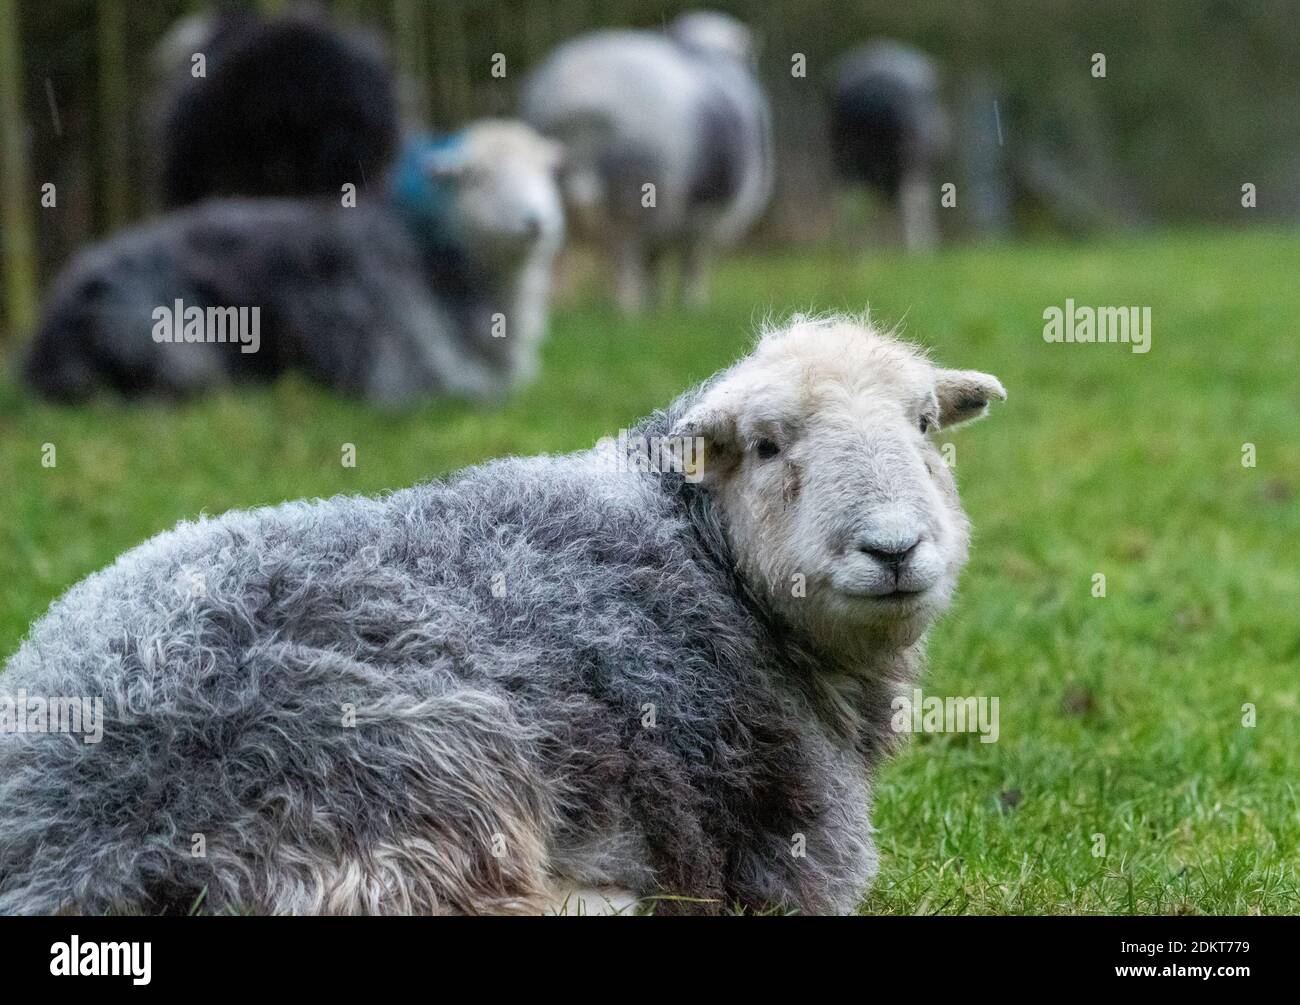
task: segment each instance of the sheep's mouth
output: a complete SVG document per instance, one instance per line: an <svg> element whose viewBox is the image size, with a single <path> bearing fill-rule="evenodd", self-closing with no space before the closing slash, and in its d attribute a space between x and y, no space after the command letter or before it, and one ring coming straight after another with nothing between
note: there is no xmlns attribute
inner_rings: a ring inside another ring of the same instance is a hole
<svg viewBox="0 0 1300 1005"><path fill-rule="evenodd" d="M872 595L868 599L886 603L906 603L917 599L927 592L925 589L910 590L898 589L888 593Z"/></svg>
<svg viewBox="0 0 1300 1005"><path fill-rule="evenodd" d="M864 591L846 590L839 591L842 595L857 600L887 604L904 604L917 600L928 592L928 588L912 589L903 589L899 588L885 593L873 593Z"/></svg>

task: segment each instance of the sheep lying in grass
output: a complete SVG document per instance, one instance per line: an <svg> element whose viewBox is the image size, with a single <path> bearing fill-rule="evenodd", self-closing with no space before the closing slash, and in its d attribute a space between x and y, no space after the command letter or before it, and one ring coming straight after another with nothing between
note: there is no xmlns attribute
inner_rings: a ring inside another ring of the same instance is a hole
<svg viewBox="0 0 1300 1005"><path fill-rule="evenodd" d="M400 406L435 392L478 397L498 394L532 377L545 327L551 264L563 237L563 213L554 173L561 155L558 146L521 123L488 120L437 143L414 141L395 166L387 202L347 206L331 201L231 199L209 201L125 232L81 253L55 282L24 370L29 384L50 398L77 399L106 386L124 394L190 392L229 380L269 379L293 367L330 386L381 405Z"/></svg>
<svg viewBox="0 0 1300 1005"><path fill-rule="evenodd" d="M949 122L940 93L939 65L924 53L900 43L881 40L851 51L835 64L831 93L831 136L835 170L845 181L873 186L899 214L904 245L913 250L931 247L938 239L935 171L949 144Z"/></svg>
<svg viewBox="0 0 1300 1005"><path fill-rule="evenodd" d="M716 248L740 238L767 205L772 183L770 116L766 100L749 67L752 40L746 27L722 14L698 12L680 17L665 33L641 31L599 31L563 44L525 83L523 118L564 142L569 151L564 187L572 221L605 247L617 268L616 300L625 313L640 310L655 291L661 258L675 254L682 264L682 299L697 305L707 298L707 261Z"/></svg>
<svg viewBox="0 0 1300 1005"><path fill-rule="evenodd" d="M103 696L103 742L31 733L0 733L0 913L185 909L203 894L206 908L278 912L476 912L533 910L560 903L573 886L676 896L657 909L716 911L736 905L816 912L851 912L877 871L869 816L869 772L894 745L889 705L921 672L926 629L948 603L967 552L968 528L951 475L925 433L976 417L1004 390L993 376L937 368L912 348L851 319L797 320L764 335L755 352L634 428L624 442L702 445L703 450L630 455L610 440L575 455L500 460L384 497L296 502L184 524L140 546L70 590L32 630L0 679L2 695Z"/></svg>

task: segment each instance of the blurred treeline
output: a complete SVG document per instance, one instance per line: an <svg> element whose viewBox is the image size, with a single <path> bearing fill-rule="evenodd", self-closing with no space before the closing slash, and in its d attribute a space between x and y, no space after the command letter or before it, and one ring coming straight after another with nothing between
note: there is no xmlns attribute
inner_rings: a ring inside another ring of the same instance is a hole
<svg viewBox="0 0 1300 1005"><path fill-rule="evenodd" d="M382 32L404 77L403 99L413 120L448 129L474 116L510 114L518 82L555 44L579 32L602 26L658 27L687 9L704 6L732 13L754 27L761 44L759 68L774 104L779 183L773 206L756 241L823 239L832 225L823 95L831 63L843 51L879 35L907 41L941 59L957 142L947 179L984 190L984 200L964 200L945 222L953 233L1037 229L1070 231L1188 221L1226 222L1300 217L1300 1L980 0L976 2L777 0L419 0L334 0L317 4ZM34 306L32 292L81 243L151 211L153 49L176 19L217 6L202 0L0 0L0 187L7 293L0 330L24 327ZM1258 207L1243 217L1242 184L1258 190ZM40 207L41 185L56 184L57 210ZM1106 57L1106 78L1092 76L1094 52ZM507 59L504 79L490 74L496 52ZM271 12L289 6L284 0L245 3ZM806 57L806 76L795 76L795 53Z"/></svg>

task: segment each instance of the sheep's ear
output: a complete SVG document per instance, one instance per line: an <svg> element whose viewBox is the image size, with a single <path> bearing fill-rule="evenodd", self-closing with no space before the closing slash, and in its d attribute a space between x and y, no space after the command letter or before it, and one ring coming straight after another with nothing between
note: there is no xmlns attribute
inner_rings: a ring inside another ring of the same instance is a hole
<svg viewBox="0 0 1300 1005"><path fill-rule="evenodd" d="M694 404L679 418L670 431L670 436L674 438L697 438L704 442L702 476L706 479L730 468L737 450L737 413L727 400L729 395L715 391ZM697 452L691 456L700 456Z"/></svg>
<svg viewBox="0 0 1300 1005"><path fill-rule="evenodd" d="M935 390L939 405L939 426L946 429L982 417L986 412L991 399L1006 400L1006 392L999 380L991 375L971 370L940 369L937 376Z"/></svg>

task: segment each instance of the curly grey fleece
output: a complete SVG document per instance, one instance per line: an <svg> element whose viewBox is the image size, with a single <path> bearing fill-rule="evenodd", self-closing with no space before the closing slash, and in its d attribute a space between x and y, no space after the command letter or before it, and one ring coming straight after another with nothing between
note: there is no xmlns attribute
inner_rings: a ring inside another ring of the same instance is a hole
<svg viewBox="0 0 1300 1005"><path fill-rule="evenodd" d="M106 732L98 745L68 735L0 734L0 913L153 912L187 909L198 900L213 911L380 913L528 910L544 902L553 877L696 899L663 901L658 911L720 911L735 905L822 913L852 911L877 870L868 817L868 772L891 744L888 694L919 672L920 646L899 650L891 673L857 683L849 716L816 683L828 662L740 581L716 507L705 489L678 476L593 471L590 454L500 460L387 496L297 502L186 523L147 542L68 591L35 626L0 678L0 693L103 696ZM693 399L688 395L638 428L645 435L664 435Z"/></svg>

